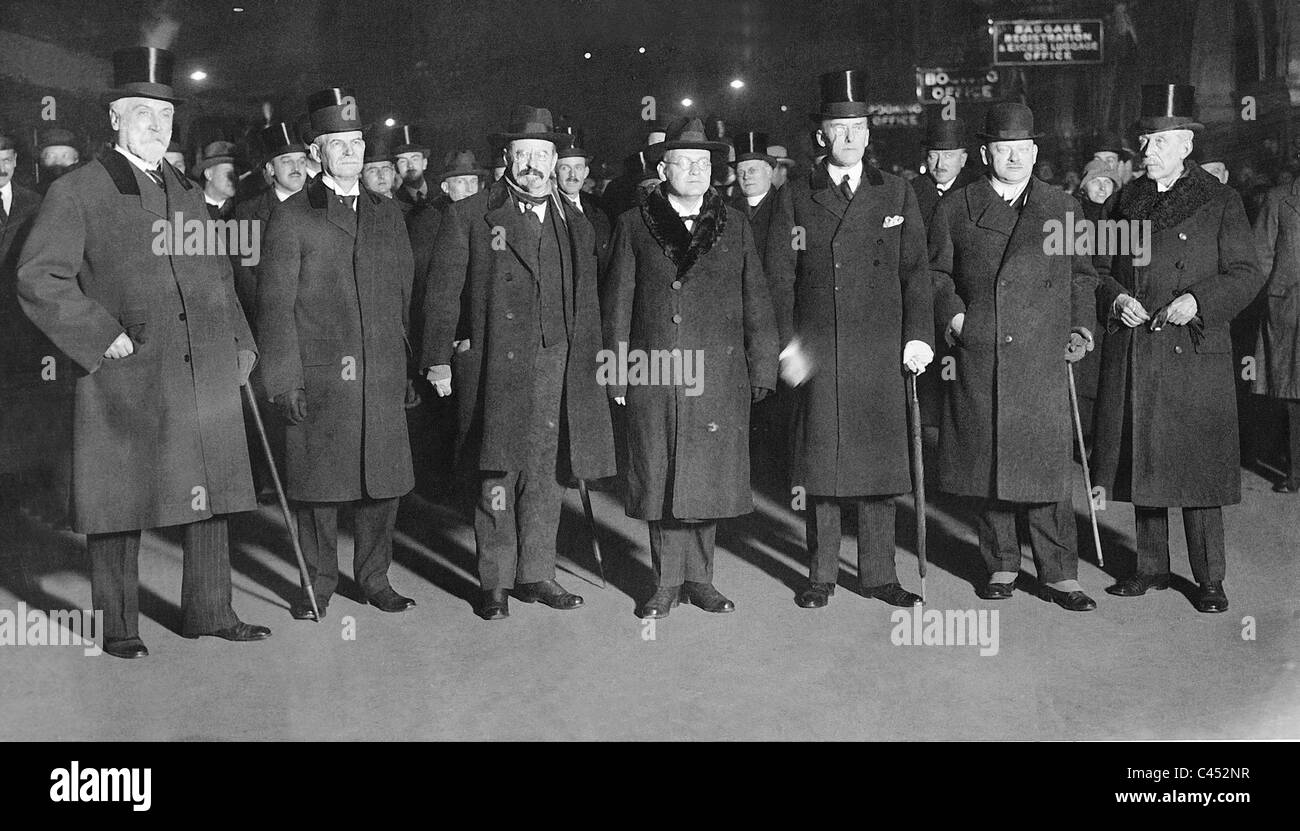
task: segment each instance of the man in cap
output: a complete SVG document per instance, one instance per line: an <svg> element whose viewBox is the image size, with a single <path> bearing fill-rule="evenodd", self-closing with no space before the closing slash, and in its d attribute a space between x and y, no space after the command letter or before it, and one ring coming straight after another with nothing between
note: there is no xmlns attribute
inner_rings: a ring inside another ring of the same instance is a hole
<svg viewBox="0 0 1300 831"><path fill-rule="evenodd" d="M235 147L233 143L225 141L214 141L203 147L189 175L202 186L204 200L211 219L226 219L233 215L234 201L238 183L235 174Z"/></svg>
<svg viewBox="0 0 1300 831"><path fill-rule="evenodd" d="M796 162L789 157L787 149L781 145L769 145L768 152L776 161L776 166L773 171L772 178L772 187L777 190L784 186L789 176L796 166Z"/></svg>
<svg viewBox="0 0 1300 831"><path fill-rule="evenodd" d="M263 344L262 387L285 421L285 466L288 497L296 502L298 533L322 616L338 582L337 543L339 513L346 508L354 518L354 579L368 602L385 612L403 612L416 602L395 592L388 578L399 498L412 489L413 479L404 408L408 389L406 330L413 266L402 214L391 200L359 188L365 149L357 102L350 89L329 88L307 98L314 140L308 152L322 164L322 174L274 208L265 235L264 252L258 268L256 324ZM291 614L300 620L314 616L305 596L292 603Z"/></svg>
<svg viewBox="0 0 1300 831"><path fill-rule="evenodd" d="M424 306L425 328L420 363L439 396L449 395L455 383L459 409L458 461L479 487L473 521L482 594L477 613L488 621L509 615L508 595L567 611L582 606L582 598L565 590L555 579L557 532L564 489L572 479L597 479L615 472L609 412L596 375L601 336L596 287L595 245L591 226L573 206L552 193L558 150L569 138L553 128L550 110L516 106L508 129L490 138L510 167L501 181L447 208L435 242Z"/></svg>
<svg viewBox="0 0 1300 831"><path fill-rule="evenodd" d="M238 391L256 361L256 348L235 296L229 260L223 253L157 252L157 221L203 222L208 216L200 190L161 161L169 141L177 98L170 84L175 57L165 50L136 46L113 55L115 85L109 96L109 121L117 136L113 150L53 183L21 255L18 274L19 297L26 315L84 372L75 381L72 449L72 528L87 535L94 608L104 610L104 651L122 658L148 655L138 631L138 554L141 529L176 525L183 529L182 634L245 641L269 638L270 630L241 622L233 611L226 515L256 508Z"/></svg>
<svg viewBox="0 0 1300 831"><path fill-rule="evenodd" d="M394 139L396 145L392 151L396 177L399 185L395 194L398 206L406 216L412 209L425 203L431 198L430 188L425 176L430 149L417 140L414 128L410 125L400 125L396 130Z"/></svg>
<svg viewBox="0 0 1300 831"><path fill-rule="evenodd" d="M609 396L627 409L627 515L647 520L657 588L636 610L641 618L666 617L680 598L714 614L730 612L736 607L712 583L717 520L753 511L748 446L750 405L764 399L776 386L776 324L766 281L746 217L710 187L712 159L725 160L728 144L707 139L700 119L682 119L668 127L658 168L664 186L648 194L643 208L622 213L617 222L605 300L605 343L607 354L676 355L683 363L659 382L611 371L604 376ZM688 367L693 364L698 374L692 381Z"/></svg>
<svg viewBox="0 0 1300 831"><path fill-rule="evenodd" d="M895 498L911 490L904 372L922 373L933 357L931 287L926 269L925 232L914 192L903 179L880 171L864 159L869 140L865 80L859 71L847 70L821 75L822 106L812 117L817 124L816 141L828 151L826 160L782 189L768 244L767 263L776 292L782 344L781 369L787 384L797 388L791 464L792 483L808 493L807 542L811 559L808 582L795 598L799 607L825 607L838 581L842 510L855 509L859 518L858 583L863 595L910 608L920 598L902 588L895 569Z"/></svg>
<svg viewBox="0 0 1300 831"><path fill-rule="evenodd" d="M941 200L929 226L930 273L935 285L935 321L954 350L956 378L943 382L939 434L938 480L942 491L981 500L977 520L980 552L990 576L976 594L987 600L1011 599L1021 562L1016 515L1026 514L1042 595L1070 611L1090 611L1096 606L1078 582L1078 555L1072 502L1073 448L1066 361L1075 362L1092 348L1093 294L1098 281L1090 255L1050 253L1044 237L1049 222L1071 229L1078 201L1032 175L1038 151L1032 111L1021 103L992 104L986 114L980 153L989 174Z"/></svg>
<svg viewBox="0 0 1300 831"><path fill-rule="evenodd" d="M1126 185L1120 193L1114 218L1149 223L1149 263L1118 253L1097 292L1099 310L1106 315L1107 334L1102 357L1091 460L1094 484L1102 487L1110 500L1134 503L1137 550L1136 572L1106 589L1111 594L1128 598L1170 586L1168 509L1180 508L1196 590L1192 604L1203 613L1225 612L1229 603L1223 587L1226 559L1222 506L1240 502L1240 471L1235 368L1229 325L1256 295L1264 282L1241 197L1190 160L1196 131L1194 86L1172 84L1144 85L1139 130L1145 176Z"/></svg>
<svg viewBox="0 0 1300 831"><path fill-rule="evenodd" d="M603 286L609 258L609 245L612 232L610 221L597 198L584 190L590 171L591 153L585 150L582 132L570 126L560 129L570 136L572 141L570 145L559 150L556 177L556 187L560 196L571 204L592 224L595 236L598 270L598 286Z"/></svg>
<svg viewBox="0 0 1300 831"><path fill-rule="evenodd" d="M925 173L914 178L911 183L917 197L923 220L928 227L938 203L945 195L959 190L976 177L966 171L967 153L964 141L964 124L960 119L940 120L929 123L921 144L926 153Z"/></svg>
<svg viewBox="0 0 1300 831"><path fill-rule="evenodd" d="M75 135L72 131L59 127L50 127L39 133L38 176L38 186L41 193L47 191L50 183L76 167L80 161L80 156Z"/></svg>

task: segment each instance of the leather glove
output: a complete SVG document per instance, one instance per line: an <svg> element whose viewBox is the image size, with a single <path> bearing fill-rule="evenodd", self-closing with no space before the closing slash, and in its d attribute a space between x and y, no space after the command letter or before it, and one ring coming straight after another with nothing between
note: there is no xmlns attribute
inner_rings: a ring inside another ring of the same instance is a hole
<svg viewBox="0 0 1300 831"><path fill-rule="evenodd" d="M960 341L962 332L964 327L964 321L965 317L964 313L958 313L951 320L945 330L944 337L948 346L954 346Z"/></svg>
<svg viewBox="0 0 1300 831"><path fill-rule="evenodd" d="M780 353L780 378L792 387L797 387L806 381L812 373L813 369L811 358L802 350L801 342L796 338Z"/></svg>
<svg viewBox="0 0 1300 831"><path fill-rule="evenodd" d="M296 389L289 392L282 393L274 398L273 402L279 410L281 415L288 423L299 424L307 419L307 397L304 389Z"/></svg>
<svg viewBox="0 0 1300 831"><path fill-rule="evenodd" d="M252 371L257 362L257 354L250 350L240 349L237 352L237 359L240 383L241 386L247 385Z"/></svg>
<svg viewBox="0 0 1300 831"><path fill-rule="evenodd" d="M924 372L926 368L932 361L934 357L934 353L930 346L923 341L911 340L905 344L902 355L902 363L906 369L918 375Z"/></svg>
<svg viewBox="0 0 1300 831"><path fill-rule="evenodd" d="M1075 327L1070 332L1065 353L1065 360L1069 363L1074 363L1080 360L1095 347L1095 342L1089 330L1083 327Z"/></svg>
<svg viewBox="0 0 1300 831"><path fill-rule="evenodd" d="M762 401L772 393L772 390L760 387L751 387L751 403L756 404Z"/></svg>
<svg viewBox="0 0 1300 831"><path fill-rule="evenodd" d="M452 374L450 365L435 365L426 370L426 378L433 387L436 393L440 397L445 397L451 394L451 386Z"/></svg>
<svg viewBox="0 0 1300 831"><path fill-rule="evenodd" d="M1112 316L1119 319L1125 326L1132 328L1140 325L1150 320L1150 315L1141 303L1135 298L1127 294L1121 294L1114 301L1111 312Z"/></svg>

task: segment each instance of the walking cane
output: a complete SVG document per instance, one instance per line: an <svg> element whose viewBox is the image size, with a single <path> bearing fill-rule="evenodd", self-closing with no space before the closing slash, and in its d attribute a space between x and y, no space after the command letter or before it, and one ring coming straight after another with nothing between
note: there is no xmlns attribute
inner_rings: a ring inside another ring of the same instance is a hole
<svg viewBox="0 0 1300 831"><path fill-rule="evenodd" d="M290 512L285 492L281 483L266 431L250 384L246 383L243 386L270 470L272 479L289 534L300 574L300 582L307 595L315 620L320 622L320 614L297 534L296 525Z"/></svg>
<svg viewBox="0 0 1300 831"><path fill-rule="evenodd" d="M922 438L922 432L916 383L917 373L907 373L907 386L910 429L912 474L914 485L918 565L921 583L921 595L923 604L926 598L926 579L927 565L926 542L926 500L925 495Z"/></svg>
<svg viewBox="0 0 1300 831"><path fill-rule="evenodd" d="M1092 532L1099 567L1105 568L1093 496L1089 470L1089 461L1082 430L1074 372L1072 363L1067 362L1070 398L1075 434L1079 448L1083 477L1087 495Z"/></svg>
<svg viewBox="0 0 1300 831"><path fill-rule="evenodd" d="M594 553L598 566L603 588L607 588L607 584L603 567L603 560L597 535L597 530L587 485L585 480L578 478L578 488L589 528Z"/></svg>

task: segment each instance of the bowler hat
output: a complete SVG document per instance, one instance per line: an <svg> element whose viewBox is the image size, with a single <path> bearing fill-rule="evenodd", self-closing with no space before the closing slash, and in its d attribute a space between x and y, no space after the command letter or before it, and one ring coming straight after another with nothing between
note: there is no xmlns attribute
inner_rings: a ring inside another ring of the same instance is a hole
<svg viewBox="0 0 1300 831"><path fill-rule="evenodd" d="M412 152L420 152L427 158L431 152L429 147L420 142L416 131L412 125L400 125L394 128L396 145L392 151L394 156Z"/></svg>
<svg viewBox="0 0 1300 831"><path fill-rule="evenodd" d="M176 56L168 50L144 45L116 50L112 56L113 72L113 88L106 93L106 98L109 102L123 98L140 97L164 101L175 104L182 103L183 99L178 98L171 84Z"/></svg>
<svg viewBox="0 0 1300 831"><path fill-rule="evenodd" d="M822 121L839 118L859 118L868 116L868 105L866 101L866 76L861 70L839 70L822 74L819 78L821 100L819 112L811 115L814 121Z"/></svg>
<svg viewBox="0 0 1300 831"><path fill-rule="evenodd" d="M583 131L575 126L564 126L557 129L570 137L570 146L561 149L558 154L558 158L575 157L583 157L590 161L594 155L584 148L585 143Z"/></svg>
<svg viewBox="0 0 1300 831"><path fill-rule="evenodd" d="M236 164L235 146L232 142L224 141L214 141L200 149L193 167L189 169L188 174L196 181L203 181L202 172L206 169L222 163Z"/></svg>
<svg viewBox="0 0 1300 831"><path fill-rule="evenodd" d="M921 143L922 147L927 150L951 150L964 149L964 123L959 119L938 119L928 124Z"/></svg>
<svg viewBox="0 0 1300 831"><path fill-rule="evenodd" d="M39 133L38 149L42 151L46 148L64 146L77 148L75 134L67 129L59 127L51 127Z"/></svg>
<svg viewBox="0 0 1300 831"><path fill-rule="evenodd" d="M1144 134L1176 129L1200 130L1204 126L1195 120L1195 86L1183 84L1155 84L1141 86L1141 107L1138 125L1139 131Z"/></svg>
<svg viewBox="0 0 1300 831"><path fill-rule="evenodd" d="M277 122L262 129L259 133L259 140L264 159L268 161L280 155L297 152L306 152L306 146L294 133L294 128L289 124L282 122Z"/></svg>
<svg viewBox="0 0 1300 831"><path fill-rule="evenodd" d="M1033 140L1040 138L1044 134L1035 132L1033 112L1027 105L1014 102L992 104L986 112L983 131L976 134L979 138L987 142L1004 141Z"/></svg>
<svg viewBox="0 0 1300 831"><path fill-rule="evenodd" d="M505 131L490 135L489 140L498 147L504 147L511 142L516 140L533 139L553 142L558 147L567 147L570 141L570 136L554 128L552 116L549 109L520 105L515 107Z"/></svg>
<svg viewBox="0 0 1300 831"><path fill-rule="evenodd" d="M737 135L733 143L735 155L734 165L749 160L760 160L765 161L774 168L778 161L771 153L767 142L768 138L767 134L762 132L744 132Z"/></svg>
<svg viewBox="0 0 1300 831"><path fill-rule="evenodd" d="M445 157L443 167L436 177L436 181L441 182L451 177L471 175L480 176L488 175L489 171L480 167L473 151L469 150L455 150L448 153Z"/></svg>
<svg viewBox="0 0 1300 831"><path fill-rule="evenodd" d="M797 163L789 157L787 147L780 145L768 145L768 153L775 159L778 166L795 167Z"/></svg>
<svg viewBox="0 0 1300 831"><path fill-rule="evenodd" d="M727 153L730 146L726 142L709 140L706 136L703 121L698 118L681 117L666 126L664 142L653 145L655 154L661 156L669 150L707 150L714 154Z"/></svg>
<svg viewBox="0 0 1300 831"><path fill-rule="evenodd" d="M350 88L332 87L317 92L308 97L307 106L311 131L316 136L328 133L359 131L364 130L355 96Z"/></svg>

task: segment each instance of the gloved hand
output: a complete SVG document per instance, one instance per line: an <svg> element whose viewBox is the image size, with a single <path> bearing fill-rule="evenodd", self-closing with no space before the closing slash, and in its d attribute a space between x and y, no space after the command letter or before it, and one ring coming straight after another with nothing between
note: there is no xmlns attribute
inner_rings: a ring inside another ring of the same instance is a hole
<svg viewBox="0 0 1300 831"><path fill-rule="evenodd" d="M242 386L247 384L252 371L257 361L257 354L250 350L240 349L237 352L237 360L240 384Z"/></svg>
<svg viewBox="0 0 1300 831"><path fill-rule="evenodd" d="M1095 342L1089 330L1083 327L1076 327L1071 330L1068 340L1064 359L1069 363L1074 363L1082 359L1086 353L1092 351L1095 347Z"/></svg>
<svg viewBox="0 0 1300 831"><path fill-rule="evenodd" d="M450 365L435 365L426 370L426 378L433 387L436 393L440 397L445 397L451 395L451 383L452 375Z"/></svg>
<svg viewBox="0 0 1300 831"><path fill-rule="evenodd" d="M407 378L407 381L404 402L404 408L409 409L417 407L422 403L421 397L416 387L414 379Z"/></svg>
<svg viewBox="0 0 1300 831"><path fill-rule="evenodd" d="M902 355L902 363L906 369L918 375L923 373L934 357L934 353L930 346L920 340L911 340L905 344Z"/></svg>
<svg viewBox="0 0 1300 831"><path fill-rule="evenodd" d="M118 335L110 346L103 352L103 357L112 360L120 359L131 355L135 350L134 343L125 331Z"/></svg>
<svg viewBox="0 0 1300 831"><path fill-rule="evenodd" d="M760 402L773 392L772 390L760 387L751 387L751 403L755 404Z"/></svg>
<svg viewBox="0 0 1300 831"><path fill-rule="evenodd" d="M307 397L304 389L296 389L289 392L282 393L274 398L273 402L279 410L281 415L288 423L299 424L307 419Z"/></svg>
<svg viewBox="0 0 1300 831"><path fill-rule="evenodd" d="M780 378L792 387L797 387L806 381L812 373L813 369L811 358L803 351L800 341L796 338L780 353Z"/></svg>
<svg viewBox="0 0 1300 831"><path fill-rule="evenodd" d="M1167 306L1167 322L1173 325L1186 325L1198 314L1199 306L1195 296L1189 293L1184 293L1178 297Z"/></svg>
<svg viewBox="0 0 1300 831"><path fill-rule="evenodd" d="M953 346L960 341L961 336L964 326L964 321L965 317L964 313L959 313L952 318L945 330L945 340L948 346Z"/></svg>
<svg viewBox="0 0 1300 831"><path fill-rule="evenodd" d="M1118 318L1124 325L1131 328L1141 325L1150 319L1150 315L1140 302L1128 294L1120 294L1113 303L1111 312L1112 316Z"/></svg>

